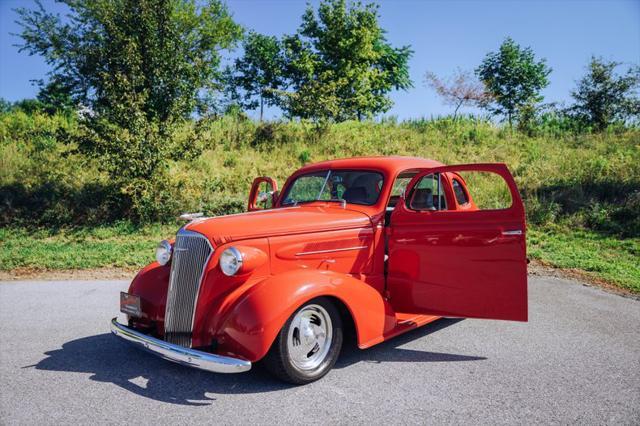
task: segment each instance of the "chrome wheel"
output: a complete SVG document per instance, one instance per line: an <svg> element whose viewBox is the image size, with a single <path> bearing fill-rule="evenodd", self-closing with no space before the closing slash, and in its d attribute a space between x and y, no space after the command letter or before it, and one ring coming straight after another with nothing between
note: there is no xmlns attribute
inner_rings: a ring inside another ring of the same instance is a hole
<svg viewBox="0 0 640 426"><path fill-rule="evenodd" d="M280 330L269 351L264 358L264 365L273 375L287 382L300 385L312 382L326 375L334 365L340 353L343 339L342 318L339 309L329 297L318 297L308 302L293 313L287 320Z"/></svg>
<svg viewBox="0 0 640 426"><path fill-rule="evenodd" d="M317 304L307 305L297 313L291 322L287 336L287 348L290 360L293 365L300 370L312 370L318 367L326 358L331 346L333 329L330 315L325 308Z"/></svg>

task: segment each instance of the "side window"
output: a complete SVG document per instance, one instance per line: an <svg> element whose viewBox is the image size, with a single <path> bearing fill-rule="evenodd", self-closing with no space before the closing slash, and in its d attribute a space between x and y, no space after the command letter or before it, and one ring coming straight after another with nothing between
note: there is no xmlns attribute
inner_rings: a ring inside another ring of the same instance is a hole
<svg viewBox="0 0 640 426"><path fill-rule="evenodd" d="M464 189L462 184L458 179L454 178L452 181L452 185L454 194L457 202L460 205L464 205L468 203L468 197Z"/></svg>
<svg viewBox="0 0 640 426"><path fill-rule="evenodd" d="M415 174L414 174L410 176L399 176L394 183L394 184L391 191L391 196L400 196L406 188L406 187L411 180Z"/></svg>
<svg viewBox="0 0 640 426"><path fill-rule="evenodd" d="M272 195L273 193L273 189L269 183L264 181L260 183L259 188L258 196L256 202L256 206L262 209L269 209L273 208L273 199Z"/></svg>
<svg viewBox="0 0 640 426"><path fill-rule="evenodd" d="M407 199L408 207L413 210L445 210L447 209L445 197L440 175L441 174L437 173L423 176L413 188Z"/></svg>
<svg viewBox="0 0 640 426"><path fill-rule="evenodd" d="M393 210L397 203L400 197L404 192L407 186L416 174L418 172L406 172L399 175L396 179L392 187L389 202L387 209Z"/></svg>
<svg viewBox="0 0 640 426"><path fill-rule="evenodd" d="M494 210L507 209L511 207L513 202L509 188L503 177L493 172L479 171L462 171L458 173L465 183L468 193L467 202L470 197L479 210ZM455 178L453 184L454 191L459 202L457 190L455 188ZM466 194L464 190L460 185L461 192Z"/></svg>

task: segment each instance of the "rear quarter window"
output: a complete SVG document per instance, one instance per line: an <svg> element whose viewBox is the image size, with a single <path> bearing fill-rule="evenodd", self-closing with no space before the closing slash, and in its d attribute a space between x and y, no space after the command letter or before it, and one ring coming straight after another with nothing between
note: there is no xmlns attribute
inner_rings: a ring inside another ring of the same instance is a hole
<svg viewBox="0 0 640 426"><path fill-rule="evenodd" d="M456 200L459 205L464 205L468 203L469 201L468 197L464 188L462 184L458 179L454 178L452 182L453 190Z"/></svg>

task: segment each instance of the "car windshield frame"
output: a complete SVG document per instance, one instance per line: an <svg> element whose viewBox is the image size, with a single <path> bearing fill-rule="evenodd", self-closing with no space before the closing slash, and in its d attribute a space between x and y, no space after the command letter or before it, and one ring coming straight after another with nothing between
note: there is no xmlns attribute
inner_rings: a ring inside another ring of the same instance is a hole
<svg viewBox="0 0 640 426"><path fill-rule="evenodd" d="M368 206L374 206L379 202L386 183L386 179L385 175L382 171L369 169L351 169L333 168L331 169L322 169L311 171L297 175L285 189L282 193L281 200L279 204L283 207L289 207L307 203L318 202L325 202L344 203ZM379 176L379 189L375 200L368 202L362 202L348 201L343 198L334 198L324 199L320 197L325 193L332 176L339 173L350 173L348 172L362 174L367 173ZM286 201L291 191L299 179L316 175L320 175L325 174L324 180L319 192L314 199Z"/></svg>

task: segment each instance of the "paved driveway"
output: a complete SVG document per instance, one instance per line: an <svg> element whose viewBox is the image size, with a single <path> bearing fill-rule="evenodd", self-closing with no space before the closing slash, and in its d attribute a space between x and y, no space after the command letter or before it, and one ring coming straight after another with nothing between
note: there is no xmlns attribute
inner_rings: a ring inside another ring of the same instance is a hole
<svg viewBox="0 0 640 426"><path fill-rule="evenodd" d="M543 423L593 423L640 424L640 302L556 278L534 276L530 278L530 323L474 320L442 320L365 351L347 349L332 372L320 381L300 388L278 383L258 368L240 375L215 375L168 363L130 347L108 333L108 322L118 309L118 292L128 286L123 281L59 282L0 282L0 424L174 423L245 424L321 423L520 424Z"/></svg>

